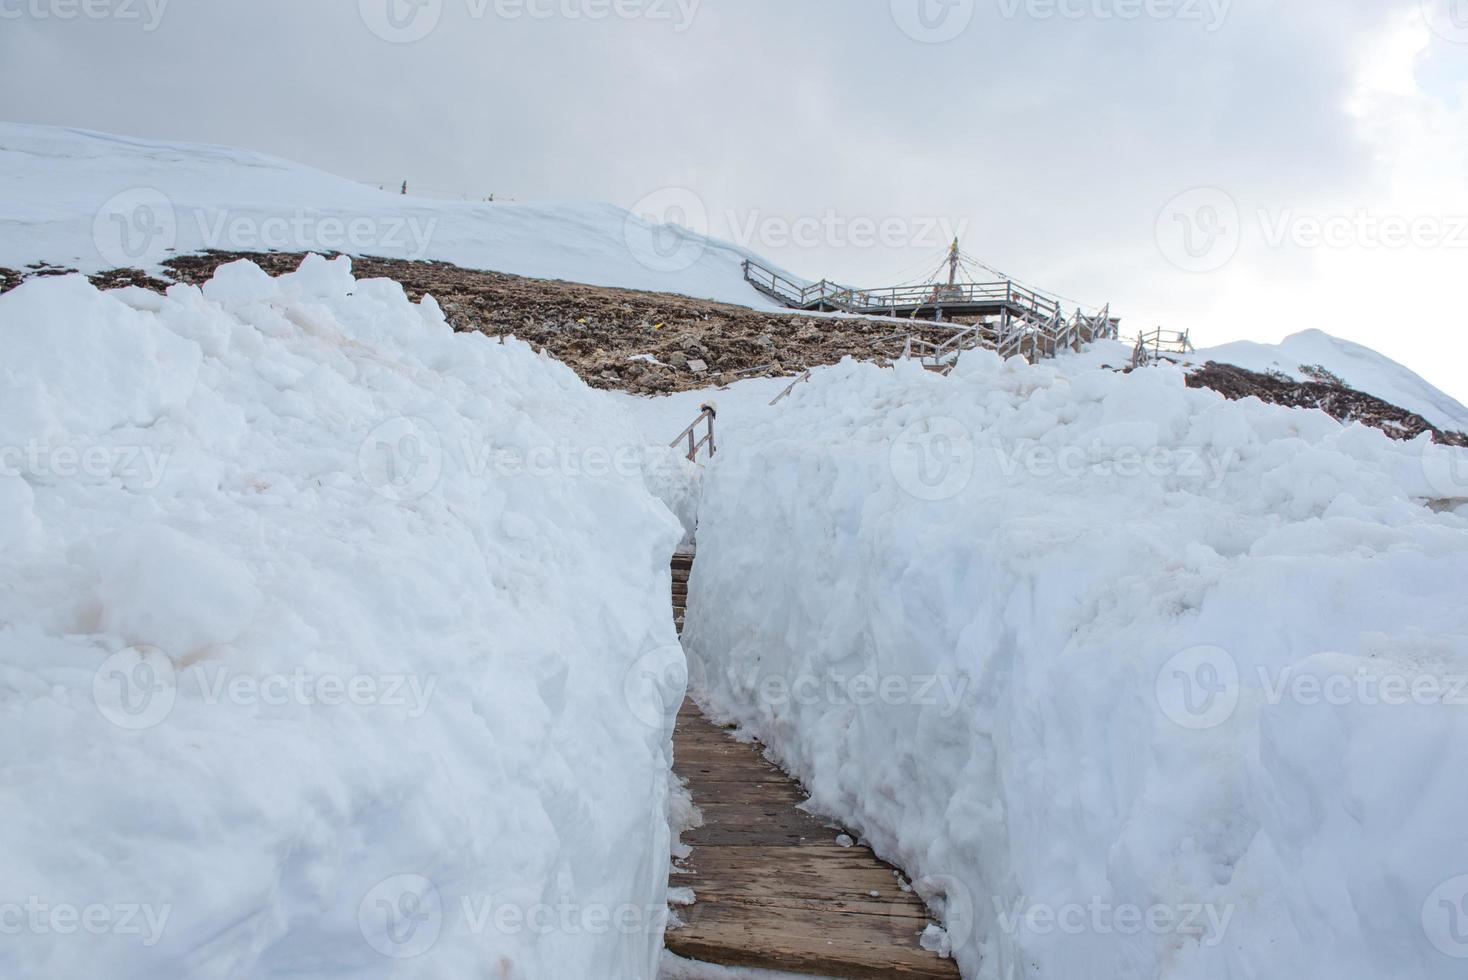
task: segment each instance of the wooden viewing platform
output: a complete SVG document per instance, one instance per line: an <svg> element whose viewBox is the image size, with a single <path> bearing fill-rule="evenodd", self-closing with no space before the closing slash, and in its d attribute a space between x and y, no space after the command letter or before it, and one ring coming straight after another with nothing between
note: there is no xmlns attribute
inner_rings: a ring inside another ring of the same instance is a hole
<svg viewBox="0 0 1468 980"><path fill-rule="evenodd" d="M772 270L747 260L744 264L745 279L760 292L789 308L820 312L843 312L861 315L899 317L921 319L995 317L1008 313L1016 317L1024 315L1047 320L1061 312L1060 302L1011 281L930 284L872 289L845 287L827 280L804 286Z"/></svg>
<svg viewBox="0 0 1468 980"><path fill-rule="evenodd" d="M1108 305L1090 316L1077 309L1067 318L1059 299L1007 278L985 281L966 281L959 276L972 274L978 268L1001 275L963 252L955 239L938 272L922 283L874 289L854 288L823 279L815 283L802 283L747 258L743 264L744 279L755 289L788 309L911 320L956 321L969 324L972 334L968 346L987 346L1005 356L1021 354L1032 360L1099 339L1117 339L1120 322Z"/></svg>

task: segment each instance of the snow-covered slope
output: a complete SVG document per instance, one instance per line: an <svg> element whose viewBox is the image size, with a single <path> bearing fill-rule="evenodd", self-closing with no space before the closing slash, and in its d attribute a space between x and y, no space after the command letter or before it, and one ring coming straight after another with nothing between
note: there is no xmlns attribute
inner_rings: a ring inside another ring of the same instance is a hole
<svg viewBox="0 0 1468 980"><path fill-rule="evenodd" d="M641 442L617 404L522 344L451 332L433 301L412 305L394 282L353 280L347 260L311 259L299 273L273 281L248 262L224 267L207 286L101 294L79 276L37 280L0 297L0 876L0 975L9 978L652 978L661 949L669 844L665 814L671 725L657 681L682 660L670 616L668 560L681 529L646 487Z"/></svg>
<svg viewBox="0 0 1468 980"><path fill-rule="evenodd" d="M313 251L448 261L465 267L608 286L671 292L762 308L775 306L744 281L740 264L747 258L772 264L736 246L690 233L674 224L653 224L612 205L591 203L461 203L402 196L270 156L228 147L154 141L69 129L0 122L0 267L20 269L39 261L92 273L123 266L154 270L167 256L212 248L243 251ZM1274 346L1242 342L1198 352L1199 362L1210 358L1256 370L1276 369L1298 377L1300 365L1322 364L1357 388L1420 414L1439 427L1468 430L1468 409L1398 364L1365 348L1311 329ZM686 191L671 189L649 196L647 209L673 222L691 205Z"/></svg>
<svg viewBox="0 0 1468 980"><path fill-rule="evenodd" d="M1312 329L1291 335L1276 345L1240 341L1202 350L1183 359L1201 364L1211 360L1260 372L1277 371L1298 380L1312 380L1300 368L1320 366L1339 377L1349 386L1416 413L1439 428L1455 431L1468 431L1468 408L1436 388L1404 366L1367 347Z"/></svg>
<svg viewBox="0 0 1468 980"><path fill-rule="evenodd" d="M695 686L719 716L746 724L813 792L817 807L847 820L939 903L965 977L1037 980L1234 980L1258 977L1457 980L1468 954L1460 911L1467 908L1468 694L1468 452L1339 424L1320 412L1283 408L1186 388L1181 368L1159 366L1120 376L1079 356L1035 367L977 352L944 380L904 363L889 371L851 363L818 373L772 412L725 420L723 450L706 472L686 635Z"/></svg>
<svg viewBox="0 0 1468 980"><path fill-rule="evenodd" d="M226 147L159 142L67 129L0 123L0 265L17 269L41 260L90 273L122 266L153 268L169 255L211 248L250 251L319 251L447 261L469 268L627 288L672 292L759 307L771 305L744 281L740 264L748 254L732 245L702 237L669 225L655 225L611 205L584 203L459 203L400 196L266 155ZM671 190L651 203L669 218L678 217L679 192Z"/></svg>

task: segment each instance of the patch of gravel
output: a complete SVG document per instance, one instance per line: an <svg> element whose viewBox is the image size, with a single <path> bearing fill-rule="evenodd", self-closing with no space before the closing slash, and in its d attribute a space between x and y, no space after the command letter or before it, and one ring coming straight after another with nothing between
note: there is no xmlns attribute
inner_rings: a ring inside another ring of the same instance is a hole
<svg viewBox="0 0 1468 980"><path fill-rule="evenodd" d="M165 290L171 283L146 274L136 269L115 269L89 276L89 281L99 289L112 289L127 286L138 286L161 292ZM0 267L0 295L8 292L30 279L74 274L78 270L38 263L29 266L23 271Z"/></svg>
<svg viewBox="0 0 1468 980"><path fill-rule="evenodd" d="M591 386L649 395L700 389L749 377L792 375L848 357L869 359L900 354L903 340L875 343L900 332L946 340L952 329L925 322L905 323L858 318L815 317L762 311L690 297L528 278L462 268L445 263L353 257L355 276L390 278L400 283L414 301L431 292L456 330L518 337L569 365ZM203 283L222 264L246 257L274 275L295 270L304 255L283 253L255 254L212 252L169 260L165 265L180 282Z"/></svg>
<svg viewBox="0 0 1468 980"><path fill-rule="evenodd" d="M1443 431L1432 425L1419 415L1340 383L1324 381L1298 381L1283 375L1255 372L1233 365L1210 362L1188 374L1187 382L1190 387L1212 389L1236 400L1252 396L1268 403L1298 408L1316 408L1343 422L1357 422L1377 428L1397 439L1410 440L1428 431L1440 443L1468 447L1468 436L1461 432Z"/></svg>

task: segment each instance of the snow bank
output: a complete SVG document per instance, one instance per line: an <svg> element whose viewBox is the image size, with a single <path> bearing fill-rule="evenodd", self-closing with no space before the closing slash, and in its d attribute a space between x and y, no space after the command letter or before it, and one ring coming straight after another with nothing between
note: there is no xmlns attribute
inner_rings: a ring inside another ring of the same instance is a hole
<svg viewBox="0 0 1468 980"><path fill-rule="evenodd" d="M1439 428L1468 432L1468 408L1430 384L1411 370L1371 349L1316 330L1308 330L1290 336L1276 345L1240 341L1202 350L1187 356L1187 360L1200 364L1210 361L1231 364L1258 372L1277 371L1297 380L1318 380L1305 374L1300 368L1323 367L1352 387L1420 415Z"/></svg>
<svg viewBox="0 0 1468 980"><path fill-rule="evenodd" d="M798 975L750 968L731 968L696 962L665 952L660 980L794 980ZM822 978L803 973L798 980L824 980Z"/></svg>
<svg viewBox="0 0 1468 980"><path fill-rule="evenodd" d="M203 288L100 293L79 277L38 280L0 298L0 806L1 974L8 977L654 977L659 965L670 841L666 823L671 725L656 684L678 652L669 611L668 561L681 529L645 485L642 442L617 404L521 344L452 333L431 298L416 306L390 281L353 281L348 260L309 260L298 273L273 280L248 262L225 267Z"/></svg>
<svg viewBox="0 0 1468 980"><path fill-rule="evenodd" d="M698 224L697 215L687 215L689 193L672 189L651 196L631 213L612 205L595 203L466 203L399 195L397 187L382 190L271 156L226 147L145 140L71 129L0 123L0 230L0 265L19 269L39 260L93 274L122 266L154 270L166 258L209 248L240 251L310 251L447 261L467 268L598 285L678 293L763 308L775 306L744 281L741 263L753 253L648 217Z"/></svg>
<svg viewBox="0 0 1468 980"><path fill-rule="evenodd" d="M1468 841L1461 831L1468 749L1468 455L1299 411L1187 389L1179 368L1151 368L1125 376L1066 359L1035 367L974 353L945 381L903 363L892 372L850 363L818 375L730 440L706 473L686 635L695 685L718 719L742 722L811 788L817 807L855 827L945 913L953 953L969 978L1462 977L1468 950Z"/></svg>

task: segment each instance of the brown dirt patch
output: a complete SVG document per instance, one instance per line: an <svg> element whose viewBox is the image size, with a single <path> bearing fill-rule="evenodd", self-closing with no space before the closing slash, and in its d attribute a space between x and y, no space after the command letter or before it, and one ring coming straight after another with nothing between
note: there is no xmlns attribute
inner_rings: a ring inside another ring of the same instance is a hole
<svg viewBox="0 0 1468 980"><path fill-rule="evenodd" d="M901 341L875 348L873 342L901 331L948 336L948 331L920 321L912 327L877 320L806 316L758 311L738 306L682 296L528 278L462 268L445 263L353 257L356 277L385 277L399 282L414 301L432 293L455 330L519 337L569 365L593 387L651 394L698 389L755 376L790 375L850 356L863 359L900 353ZM304 256L284 253L258 255L215 252L172 259L166 265L179 282L202 283L222 264L246 257L274 275L295 270ZM661 364L630 358L649 354Z"/></svg>
<svg viewBox="0 0 1468 980"><path fill-rule="evenodd" d="M683 296L536 279L461 268L447 263L352 257L357 278L388 278L399 282L414 301L432 293L455 330L518 337L566 363L593 387L649 394L694 390L757 376L791 375L849 357L868 360L896 356L907 333L941 342L951 330L926 322L823 317L767 312ZM1340 421L1361 421L1402 440L1430 431L1438 442L1468 447L1468 434L1439 430L1418 415L1363 392L1325 380L1304 382L1211 362L1188 375L1189 386L1215 389L1233 400L1252 396L1273 404L1321 409ZM214 251L169 259L166 275L179 283L203 284L222 264L248 258L273 276L295 271L305 253L249 253ZM135 269L117 269L89 277L100 289L134 285L162 292L171 283ZM0 294L31 278L72 271L38 263L22 271L0 268ZM660 364L631 358L651 354Z"/></svg>
<svg viewBox="0 0 1468 980"><path fill-rule="evenodd" d="M1210 362L1188 375L1188 386L1196 388L1209 388L1236 400L1252 396L1268 403L1298 408L1317 408L1343 422L1357 422L1377 428L1398 439L1409 440L1429 431L1437 442L1468 447L1468 434L1439 430L1419 415L1378 398L1341 384L1312 381L1301 382L1281 375L1256 372L1232 365Z"/></svg>

